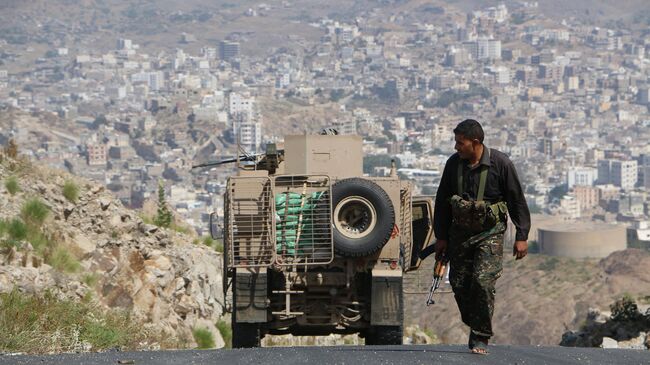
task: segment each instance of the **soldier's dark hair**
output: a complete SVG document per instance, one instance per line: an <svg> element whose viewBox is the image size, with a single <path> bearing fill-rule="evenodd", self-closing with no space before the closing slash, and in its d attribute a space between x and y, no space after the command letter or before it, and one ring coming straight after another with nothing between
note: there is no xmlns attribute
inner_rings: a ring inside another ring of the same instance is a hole
<svg viewBox="0 0 650 365"><path fill-rule="evenodd" d="M454 134L461 135L471 140L476 139L483 143L484 137L484 132L479 122L475 120L471 119L466 119L458 124L456 128L453 131Z"/></svg>

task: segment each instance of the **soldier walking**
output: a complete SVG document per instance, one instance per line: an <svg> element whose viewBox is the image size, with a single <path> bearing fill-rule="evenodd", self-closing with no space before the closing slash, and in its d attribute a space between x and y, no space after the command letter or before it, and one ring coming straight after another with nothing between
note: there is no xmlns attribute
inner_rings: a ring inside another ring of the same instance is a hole
<svg viewBox="0 0 650 365"><path fill-rule="evenodd" d="M495 283L502 273L503 243L508 215L516 226L516 239L512 254L519 260L527 255L527 240L530 227L530 215L520 182L513 164L505 154L483 145L484 133L479 121L468 119L458 124L454 131L456 153L451 156L446 163L436 197L434 217L434 230L437 240L435 245L436 259L448 258L450 262L450 281L463 322L470 327L469 348L474 354L488 354L488 342L493 333L491 321L494 309Z"/></svg>

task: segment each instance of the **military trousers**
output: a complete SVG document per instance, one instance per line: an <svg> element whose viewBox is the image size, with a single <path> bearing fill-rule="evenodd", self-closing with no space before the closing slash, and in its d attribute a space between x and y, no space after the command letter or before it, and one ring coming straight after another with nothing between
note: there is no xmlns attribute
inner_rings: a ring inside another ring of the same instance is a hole
<svg viewBox="0 0 650 365"><path fill-rule="evenodd" d="M450 271L449 278L461 316L463 322L477 335L488 337L493 336L492 321L494 309L495 287L496 282L502 273L503 247L504 234L506 226L506 222L498 222L496 226L489 230L476 234L470 234L452 226L450 232L450 237L447 249L447 254L450 260Z"/></svg>

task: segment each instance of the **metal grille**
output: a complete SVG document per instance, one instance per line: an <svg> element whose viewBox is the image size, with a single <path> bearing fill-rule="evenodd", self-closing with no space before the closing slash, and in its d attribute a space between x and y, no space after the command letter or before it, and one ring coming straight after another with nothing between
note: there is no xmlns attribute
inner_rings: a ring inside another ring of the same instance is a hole
<svg viewBox="0 0 650 365"><path fill-rule="evenodd" d="M233 268L240 267L259 267L271 265L275 258L275 242L273 222L272 187L271 179L267 177L232 177L228 180L227 201L228 206L226 228L228 265Z"/></svg>
<svg viewBox="0 0 650 365"><path fill-rule="evenodd" d="M412 206L411 187L410 183L406 183L402 188L400 192L401 198L400 217L401 215L401 227L402 231L400 237L400 244L403 251L402 260L402 267L407 268L410 266L410 262L406 262L405 259L411 260L412 245L413 247L412 238Z"/></svg>
<svg viewBox="0 0 650 365"><path fill-rule="evenodd" d="M281 265L310 265L330 263L333 259L333 238L331 222L331 192L330 177L322 175L301 176L289 175L281 175L274 178L275 226L276 250L276 264Z"/></svg>

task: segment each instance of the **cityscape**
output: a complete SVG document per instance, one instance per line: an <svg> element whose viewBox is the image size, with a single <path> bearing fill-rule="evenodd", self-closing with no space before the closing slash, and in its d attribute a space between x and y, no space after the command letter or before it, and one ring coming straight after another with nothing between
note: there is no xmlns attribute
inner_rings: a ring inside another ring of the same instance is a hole
<svg viewBox="0 0 650 365"><path fill-rule="evenodd" d="M209 212L223 213L222 193L228 176L237 172L234 163L192 171L191 165L231 158L239 153L263 153L267 143L282 143L285 134L317 133L322 128L333 127L343 134L360 134L364 139L364 172L373 175L388 174L391 159L396 159L401 175L414 181L419 194L434 195L443 165L453 150L453 127L461 120L474 117L486 127L486 145L506 152L516 164L531 211L563 222L604 223L620 226L628 246L650 248L650 143L650 41L647 25L610 22L607 26L590 24L582 18L570 17L559 20L543 15L537 2L513 1L465 12L445 5L422 5L417 12L398 12L387 16L380 7L365 9L349 20L307 16L291 21L312 30L309 37L288 33L285 45L252 50L246 32L233 32L215 42L200 44L195 34L183 32L164 49L143 48L136 39L114 38L110 49L94 48L88 40L79 44L63 33L68 25L53 19L28 37L6 32L0 40L0 102L3 114L12 116L0 126L0 143L13 139L31 159L105 184L127 207L141 209L147 200L154 199L161 180L175 212L200 234L206 234ZM252 6L236 16L254 19L297 6L287 2ZM75 38L83 38L84 29L75 29Z"/></svg>

